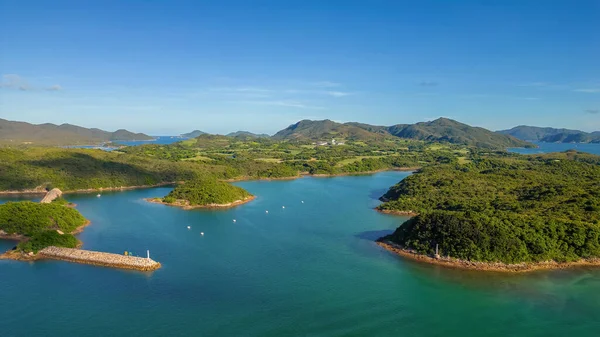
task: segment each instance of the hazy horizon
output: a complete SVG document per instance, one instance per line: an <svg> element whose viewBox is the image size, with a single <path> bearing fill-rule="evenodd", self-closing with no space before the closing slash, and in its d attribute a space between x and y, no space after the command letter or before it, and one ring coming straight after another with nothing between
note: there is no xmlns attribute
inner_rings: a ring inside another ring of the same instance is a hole
<svg viewBox="0 0 600 337"><path fill-rule="evenodd" d="M33 123L65 123L108 130L124 129L155 135L174 135L198 129L206 132L223 134L239 130L272 134L302 119L362 122L377 125L407 124L444 117L496 131L522 125L576 129L590 132L600 130L600 42L599 1L577 1L528 2L509 0L491 4L472 0L457 2L436 1L359 3L310 1L262 1L258 3L242 1L222 1L211 4L188 1L161 2L133 1L82 2L78 1L0 1L0 21L2 48L0 52L0 118Z"/></svg>

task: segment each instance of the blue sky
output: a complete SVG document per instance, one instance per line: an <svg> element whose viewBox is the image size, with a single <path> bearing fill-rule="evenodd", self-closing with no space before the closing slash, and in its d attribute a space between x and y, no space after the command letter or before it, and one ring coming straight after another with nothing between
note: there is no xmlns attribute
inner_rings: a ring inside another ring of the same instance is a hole
<svg viewBox="0 0 600 337"><path fill-rule="evenodd" d="M153 134L176 134L196 129L218 133L242 130L272 133L302 119L327 119L386 125L424 121L443 116L495 130L522 124L600 130L600 1L510 1L292 1L57 1L0 0L0 118L38 123L68 123L111 130L122 128Z"/></svg>

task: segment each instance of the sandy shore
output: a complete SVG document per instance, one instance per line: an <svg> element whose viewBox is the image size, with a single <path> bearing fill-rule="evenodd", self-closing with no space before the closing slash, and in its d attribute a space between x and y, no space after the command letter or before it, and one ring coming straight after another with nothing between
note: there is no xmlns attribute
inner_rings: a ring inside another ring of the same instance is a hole
<svg viewBox="0 0 600 337"><path fill-rule="evenodd" d="M147 198L143 200L153 203L170 206L177 207L187 210L196 209L222 209L229 208L241 205L249 202L255 199L255 196L250 196L241 200L237 200L233 202L224 204L218 204L196 205L190 205L187 200L178 200L174 203L166 203L162 201L162 198Z"/></svg>
<svg viewBox="0 0 600 337"><path fill-rule="evenodd" d="M404 248L396 244L389 241L378 241L377 244L387 250L403 257L422 262L439 265L447 267L482 271L505 272L514 273L535 271L540 270L563 269L577 267L595 267L600 266L600 258L588 259L583 259L578 261L561 263L554 261L549 261L532 263L507 264L499 262L485 262L469 261L446 257L436 258L418 253L412 250Z"/></svg>

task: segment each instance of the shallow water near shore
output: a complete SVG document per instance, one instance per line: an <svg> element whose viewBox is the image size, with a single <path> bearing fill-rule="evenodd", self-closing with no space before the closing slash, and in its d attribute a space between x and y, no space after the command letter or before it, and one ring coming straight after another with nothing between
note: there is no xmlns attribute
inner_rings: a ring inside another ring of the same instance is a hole
<svg viewBox="0 0 600 337"><path fill-rule="evenodd" d="M573 269L510 275L451 269L402 259L378 247L373 240L392 231L407 218L377 213L372 208L379 204L378 198L391 186L410 173L384 172L376 175L327 178L303 178L291 181L236 182L258 197L252 202L229 210L185 210L144 202L144 198L164 196L171 188L157 188L119 192L104 192L99 199L93 194L66 195L92 223L79 237L87 249L121 253L126 250L143 256L149 248L151 257L162 264L162 269L149 273L112 269L57 261L23 262L0 260L0 320L4 336L327 336L596 336L600 330L600 269ZM0 240L0 248L7 249L13 244ZM0 202L15 199L0 196Z"/></svg>

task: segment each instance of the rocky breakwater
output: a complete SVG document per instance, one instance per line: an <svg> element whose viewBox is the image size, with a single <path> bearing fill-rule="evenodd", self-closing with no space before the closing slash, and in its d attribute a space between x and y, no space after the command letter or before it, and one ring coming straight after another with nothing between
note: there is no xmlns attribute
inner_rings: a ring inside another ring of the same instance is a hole
<svg viewBox="0 0 600 337"><path fill-rule="evenodd" d="M46 193L46 194L42 200L41 199L40 203L50 203L57 198L61 197L63 193L62 192L60 189L56 188L55 188Z"/></svg>
<svg viewBox="0 0 600 337"><path fill-rule="evenodd" d="M109 253L84 250L51 246L43 249L37 254L42 256L42 257L66 261L110 267L126 269L130 269L144 271L150 271L155 270L161 267L161 264L149 258L145 258Z"/></svg>

